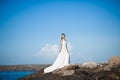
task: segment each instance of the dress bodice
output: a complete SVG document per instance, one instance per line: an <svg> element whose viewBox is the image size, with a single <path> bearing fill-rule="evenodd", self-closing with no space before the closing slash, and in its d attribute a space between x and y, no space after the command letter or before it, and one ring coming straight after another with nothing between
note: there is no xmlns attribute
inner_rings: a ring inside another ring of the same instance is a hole
<svg viewBox="0 0 120 80"><path fill-rule="evenodd" d="M63 51L67 51L67 47L66 42L64 39L62 42L62 48L61 53Z"/></svg>
<svg viewBox="0 0 120 80"><path fill-rule="evenodd" d="M62 48L65 48L66 50L66 41L64 39L62 42Z"/></svg>
<svg viewBox="0 0 120 80"><path fill-rule="evenodd" d="M66 45L66 41L64 39L62 42L63 45Z"/></svg>

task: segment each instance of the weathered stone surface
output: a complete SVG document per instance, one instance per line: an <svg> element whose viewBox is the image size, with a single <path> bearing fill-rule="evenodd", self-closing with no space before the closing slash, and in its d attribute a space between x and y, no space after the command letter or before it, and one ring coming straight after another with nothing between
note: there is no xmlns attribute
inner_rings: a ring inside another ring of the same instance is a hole
<svg viewBox="0 0 120 80"><path fill-rule="evenodd" d="M52 73L53 74L66 75L67 75L67 73L70 71L70 73L68 75L70 74L74 73L73 69L74 70L80 66L76 65L68 65L70 66L66 66L62 68L54 70Z"/></svg>
<svg viewBox="0 0 120 80"><path fill-rule="evenodd" d="M114 56L110 58L109 59L109 64L112 65L120 65L120 56Z"/></svg>
<svg viewBox="0 0 120 80"><path fill-rule="evenodd" d="M105 66L103 69L106 71L112 71L110 70L114 67L111 65L107 65L109 66Z"/></svg>
<svg viewBox="0 0 120 80"><path fill-rule="evenodd" d="M93 68L97 67L97 63L93 62L86 62L82 64L82 67L89 68Z"/></svg>
<svg viewBox="0 0 120 80"><path fill-rule="evenodd" d="M62 68L64 70L69 70L78 69L79 67L80 66L75 64L73 65L69 65Z"/></svg>
<svg viewBox="0 0 120 80"><path fill-rule="evenodd" d="M75 70L65 70L65 72L64 70L62 75L64 76L73 75L75 72Z"/></svg>

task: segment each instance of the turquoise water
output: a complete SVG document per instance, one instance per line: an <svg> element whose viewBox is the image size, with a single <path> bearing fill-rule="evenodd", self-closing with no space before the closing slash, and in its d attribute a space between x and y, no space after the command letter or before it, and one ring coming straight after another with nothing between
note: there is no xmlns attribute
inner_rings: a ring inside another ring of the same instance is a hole
<svg viewBox="0 0 120 80"><path fill-rule="evenodd" d="M17 80L17 79L25 76L31 74L35 72L33 71L0 71L0 80Z"/></svg>

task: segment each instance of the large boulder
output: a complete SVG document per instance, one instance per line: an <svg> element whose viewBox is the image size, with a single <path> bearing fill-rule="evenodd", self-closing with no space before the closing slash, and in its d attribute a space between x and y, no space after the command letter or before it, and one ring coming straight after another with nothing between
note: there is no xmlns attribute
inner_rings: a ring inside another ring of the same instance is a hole
<svg viewBox="0 0 120 80"><path fill-rule="evenodd" d="M75 73L75 69L78 68L78 65L68 65L70 66L66 66L62 68L54 70L52 73L53 74L58 74L64 76L71 75Z"/></svg>
<svg viewBox="0 0 120 80"><path fill-rule="evenodd" d="M112 56L114 57L110 57L109 60L109 64L112 65L120 65L120 56Z"/></svg>
<svg viewBox="0 0 120 80"><path fill-rule="evenodd" d="M75 72L75 70L65 70L65 72L64 70L62 75L64 76L73 75Z"/></svg>
<svg viewBox="0 0 120 80"><path fill-rule="evenodd" d="M111 71L113 67L112 65L108 65L104 67L103 70L106 71Z"/></svg>
<svg viewBox="0 0 120 80"><path fill-rule="evenodd" d="M71 64L62 68L64 70L72 70L79 69L80 68L78 64Z"/></svg>
<svg viewBox="0 0 120 80"><path fill-rule="evenodd" d="M97 67L97 63L95 62L86 62L82 64L82 67L89 68L93 68Z"/></svg>

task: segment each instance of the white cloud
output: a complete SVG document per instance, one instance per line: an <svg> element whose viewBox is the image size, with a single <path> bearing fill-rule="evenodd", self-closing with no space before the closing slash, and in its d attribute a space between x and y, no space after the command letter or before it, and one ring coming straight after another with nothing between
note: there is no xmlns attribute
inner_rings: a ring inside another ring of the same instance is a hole
<svg viewBox="0 0 120 80"><path fill-rule="evenodd" d="M51 61L50 62L54 60L55 60L55 59L59 53L59 46L56 44L47 44L49 43L45 44L42 48L41 46L40 51L36 52L38 53L34 55L38 58L40 58L44 59L45 57L45 61L47 58L47 61ZM69 52L70 52L72 48L72 46L70 42L69 41L67 45Z"/></svg>
<svg viewBox="0 0 120 80"><path fill-rule="evenodd" d="M55 45L47 44L46 44L41 48L40 53L40 54L44 54L50 56L48 55L52 55L57 54L58 50L58 45L54 44Z"/></svg>

